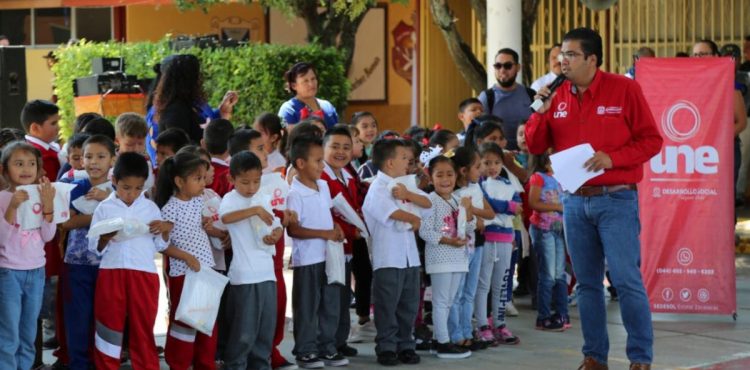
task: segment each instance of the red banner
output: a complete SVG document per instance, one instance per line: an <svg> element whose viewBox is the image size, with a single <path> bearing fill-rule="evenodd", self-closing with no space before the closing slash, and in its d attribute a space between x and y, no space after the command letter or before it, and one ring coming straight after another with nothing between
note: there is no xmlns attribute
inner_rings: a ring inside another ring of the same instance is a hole
<svg viewBox="0 0 750 370"><path fill-rule="evenodd" d="M637 77L664 141L661 152L645 165L643 181L639 184L642 252L642 272L652 312L720 314L729 314L736 311L736 297L734 251L733 112L734 62L728 58L643 58L636 64Z"/></svg>

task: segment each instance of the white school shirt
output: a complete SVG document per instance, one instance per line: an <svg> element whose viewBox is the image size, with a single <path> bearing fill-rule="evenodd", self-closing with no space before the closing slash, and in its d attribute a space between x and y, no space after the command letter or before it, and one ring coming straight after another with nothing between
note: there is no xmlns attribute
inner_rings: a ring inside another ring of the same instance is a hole
<svg viewBox="0 0 750 370"><path fill-rule="evenodd" d="M396 211L401 209L398 206L398 200L394 198L388 188L388 184L393 178L379 171L369 188L362 208L366 224L372 237L372 262L373 270L384 268L403 268L421 266L415 238L414 230L402 231L396 227L397 222L389 217Z"/></svg>
<svg viewBox="0 0 750 370"><path fill-rule="evenodd" d="M202 212L204 204L203 200L201 196L195 197L187 201L180 200L173 195L162 208L162 215L165 220L173 223L174 225L170 235L170 240L171 244L195 257L205 267L214 267L214 261L210 243L208 236L203 228L202 221ZM182 260L175 258L169 258L169 276L176 277L185 275L188 269L187 264Z"/></svg>
<svg viewBox="0 0 750 370"><path fill-rule="evenodd" d="M287 201L287 208L295 211L298 215L300 226L308 229L323 230L330 230L335 228L331 211L332 205L329 188L324 180L316 180L318 190L311 189L299 181L296 175L291 185ZM323 239L302 239L292 238L293 242L292 259L292 266L297 267L310 265L326 261L326 255L327 241Z"/></svg>
<svg viewBox="0 0 750 370"><path fill-rule="evenodd" d="M231 285L254 284L267 281L276 281L274 270L273 256L268 252L268 247L259 246L257 239L252 233L250 217L234 223L226 224L232 243L233 258L228 273ZM239 194L236 190L232 190L224 196L219 208L220 217L232 212L246 209L252 206L252 197L245 197Z"/></svg>
<svg viewBox="0 0 750 370"><path fill-rule="evenodd" d="M141 271L156 274L157 270L154 261L154 254L167 248L168 242L163 240L162 235L147 234L121 241L111 240L100 253L97 248L99 237L89 238L89 250L103 257L98 268L102 269L124 269ZM155 220L162 220L161 212L156 204L145 197L143 192L129 207L118 198L114 191L111 195L99 204L93 214L91 225L95 225L97 222L114 218L137 219L147 224Z"/></svg>

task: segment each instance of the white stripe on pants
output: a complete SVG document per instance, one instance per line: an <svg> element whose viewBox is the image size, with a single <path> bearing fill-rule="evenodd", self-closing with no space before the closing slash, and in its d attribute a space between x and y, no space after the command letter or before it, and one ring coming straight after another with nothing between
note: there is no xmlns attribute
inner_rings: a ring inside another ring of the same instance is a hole
<svg viewBox="0 0 750 370"><path fill-rule="evenodd" d="M448 343L450 339L448 328L448 319L450 310L455 298L463 276L467 273L463 272L449 272L447 273L435 273L430 275L432 284L432 300L433 314L434 336L439 343Z"/></svg>
<svg viewBox="0 0 750 370"><path fill-rule="evenodd" d="M492 289L492 299L491 306L493 313L493 323L495 328L502 326L505 322L505 310L507 299L507 285L510 280L510 266L513 247L512 243L502 243L486 241L484 247L478 285L475 300L474 311L478 327L480 327L488 325L487 312L487 301L490 288Z"/></svg>

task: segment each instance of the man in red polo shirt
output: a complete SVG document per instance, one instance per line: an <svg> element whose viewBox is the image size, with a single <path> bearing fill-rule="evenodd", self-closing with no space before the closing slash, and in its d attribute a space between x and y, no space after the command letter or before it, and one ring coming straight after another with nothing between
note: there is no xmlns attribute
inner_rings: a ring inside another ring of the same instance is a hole
<svg viewBox="0 0 750 370"><path fill-rule="evenodd" d="M568 78L536 114L530 117L525 130L529 152L539 155L549 148L559 151L584 143L590 143L596 153L584 164L589 171L605 170L603 174L592 179L574 193L566 193L563 198L565 235L575 274L578 281L578 303L584 340L582 369L606 369L609 344L606 328L606 310L603 287L605 257L615 287L619 294L622 320L628 334L626 351L631 364L629 369L650 369L653 355L653 333L649 304L639 268L640 258L638 199L636 185L643 177L642 164L659 152L662 142L651 112L637 83L624 77L598 70L602 63L602 39L594 30L580 27L564 35L561 51L562 72ZM550 96L549 88L543 87L537 97Z"/></svg>

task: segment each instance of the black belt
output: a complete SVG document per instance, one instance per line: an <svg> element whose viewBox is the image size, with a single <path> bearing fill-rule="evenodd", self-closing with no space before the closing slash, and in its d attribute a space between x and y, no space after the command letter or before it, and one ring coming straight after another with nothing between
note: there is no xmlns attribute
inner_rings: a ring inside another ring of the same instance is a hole
<svg viewBox="0 0 750 370"><path fill-rule="evenodd" d="M597 186L583 186L572 194L586 197L599 196L611 193L628 190L637 190L637 186L634 184L623 184L621 185Z"/></svg>

